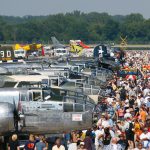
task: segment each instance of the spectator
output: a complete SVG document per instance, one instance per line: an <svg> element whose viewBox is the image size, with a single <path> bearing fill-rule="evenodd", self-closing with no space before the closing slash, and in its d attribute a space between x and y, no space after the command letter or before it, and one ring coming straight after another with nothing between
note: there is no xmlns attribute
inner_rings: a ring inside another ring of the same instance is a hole
<svg viewBox="0 0 150 150"><path fill-rule="evenodd" d="M143 144L140 142L139 142L136 147L136 148L133 149L136 150L145 150L147 149L143 148Z"/></svg>
<svg viewBox="0 0 150 150"><path fill-rule="evenodd" d="M121 145L122 150L126 150L128 147L128 143L124 135L122 134L120 134L119 137L119 139L117 143Z"/></svg>
<svg viewBox="0 0 150 150"><path fill-rule="evenodd" d="M102 145L103 133L104 135L103 131L98 129L96 125L93 127L94 132L93 130L94 134L95 132L95 150L102 150L103 144Z"/></svg>
<svg viewBox="0 0 150 150"><path fill-rule="evenodd" d="M142 106L140 109L139 115L140 119L144 122L146 121L146 116L147 114L144 108Z"/></svg>
<svg viewBox="0 0 150 150"><path fill-rule="evenodd" d="M143 144L143 147L146 148L150 148L150 131L149 133L147 128L145 128L144 127L143 132L140 136L140 139Z"/></svg>
<svg viewBox="0 0 150 150"><path fill-rule="evenodd" d="M92 143L93 145L92 140L90 136L90 132L88 130L86 133L86 136L84 140L85 146L84 145L85 149L90 150L92 150Z"/></svg>
<svg viewBox="0 0 150 150"><path fill-rule="evenodd" d="M46 146L44 138L44 136L39 136L40 141L36 143L35 150L46 150L47 149Z"/></svg>
<svg viewBox="0 0 150 150"><path fill-rule="evenodd" d="M112 138L111 143L103 150L123 150L123 149L120 144L117 143L118 139L117 141L117 138Z"/></svg>
<svg viewBox="0 0 150 150"><path fill-rule="evenodd" d="M84 142L81 142L78 150L88 150L84 148L84 144L85 146Z"/></svg>
<svg viewBox="0 0 150 150"><path fill-rule="evenodd" d="M9 142L8 146L8 150L20 150L19 146L19 142L17 138L17 135L15 133L13 136L12 134L11 140Z"/></svg>
<svg viewBox="0 0 150 150"><path fill-rule="evenodd" d="M56 138L55 144L52 148L52 150L65 150L65 148L62 144L61 146L61 139L60 138Z"/></svg>
<svg viewBox="0 0 150 150"><path fill-rule="evenodd" d="M123 86L120 92L120 100L123 101L126 99L127 93L126 92L128 91L126 91L124 86Z"/></svg>
<svg viewBox="0 0 150 150"><path fill-rule="evenodd" d="M109 128L105 128L104 130L103 143L105 149L110 143L112 136L110 132L110 129Z"/></svg>
<svg viewBox="0 0 150 150"><path fill-rule="evenodd" d="M24 147L24 150L34 150L35 148L35 144L36 144L35 140L34 135L30 134L29 139L29 141L27 141Z"/></svg>

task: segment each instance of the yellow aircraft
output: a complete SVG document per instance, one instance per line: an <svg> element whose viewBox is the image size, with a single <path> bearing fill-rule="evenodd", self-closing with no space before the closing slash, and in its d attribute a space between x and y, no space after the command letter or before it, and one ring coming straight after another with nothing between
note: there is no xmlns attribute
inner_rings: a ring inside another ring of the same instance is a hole
<svg viewBox="0 0 150 150"><path fill-rule="evenodd" d="M13 47L14 51L15 50L23 49L27 51L34 49L36 50L41 48L42 46L42 44L31 44L23 45L23 46L19 44L15 44Z"/></svg>
<svg viewBox="0 0 150 150"><path fill-rule="evenodd" d="M70 51L71 53L75 53L80 55L82 53L83 49L83 47L82 47L75 42L74 40L70 40Z"/></svg>

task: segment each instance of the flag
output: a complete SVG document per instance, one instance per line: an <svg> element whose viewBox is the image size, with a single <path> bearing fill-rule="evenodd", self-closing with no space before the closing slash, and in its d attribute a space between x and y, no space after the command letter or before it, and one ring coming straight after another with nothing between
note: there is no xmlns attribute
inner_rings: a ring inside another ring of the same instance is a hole
<svg viewBox="0 0 150 150"><path fill-rule="evenodd" d="M42 45L42 53L41 51L42 56L45 56L44 47Z"/></svg>

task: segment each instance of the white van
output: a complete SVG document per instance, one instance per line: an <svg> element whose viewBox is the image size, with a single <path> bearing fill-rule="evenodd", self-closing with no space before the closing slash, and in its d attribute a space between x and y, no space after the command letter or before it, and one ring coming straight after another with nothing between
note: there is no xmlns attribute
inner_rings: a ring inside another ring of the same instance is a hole
<svg viewBox="0 0 150 150"><path fill-rule="evenodd" d="M14 57L17 58L26 58L26 50L22 49L17 49L19 50L14 50Z"/></svg>
<svg viewBox="0 0 150 150"><path fill-rule="evenodd" d="M61 48L56 48L58 49L54 49L54 56L60 57L59 56L69 55L69 51L67 49Z"/></svg>

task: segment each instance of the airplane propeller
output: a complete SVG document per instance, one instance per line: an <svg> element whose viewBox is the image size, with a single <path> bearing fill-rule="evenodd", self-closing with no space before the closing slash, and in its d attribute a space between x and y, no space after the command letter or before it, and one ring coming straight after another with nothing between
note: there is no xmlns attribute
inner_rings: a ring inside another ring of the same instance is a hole
<svg viewBox="0 0 150 150"><path fill-rule="evenodd" d="M15 127L15 131L18 132L19 129L19 126L18 125L20 121L22 120L21 115L24 115L24 111L22 110L21 102L19 97L18 107L16 107L16 103L15 103L15 100L13 99L13 105L14 105L14 127ZM23 118L23 127L25 125L25 123ZM20 96L19 96L20 97Z"/></svg>
<svg viewBox="0 0 150 150"><path fill-rule="evenodd" d="M20 117L19 116L18 109L16 108L16 104L14 99L13 99L14 113L14 123L15 131L18 131L18 122Z"/></svg>

